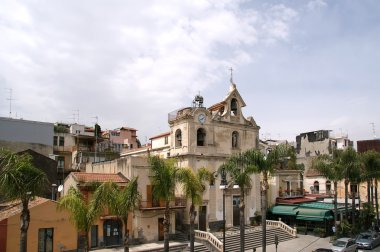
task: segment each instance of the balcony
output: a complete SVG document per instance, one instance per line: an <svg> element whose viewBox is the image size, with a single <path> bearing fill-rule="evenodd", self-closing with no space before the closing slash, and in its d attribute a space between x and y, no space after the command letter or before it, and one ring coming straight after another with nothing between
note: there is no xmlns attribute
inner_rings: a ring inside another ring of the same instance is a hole
<svg viewBox="0 0 380 252"><path fill-rule="evenodd" d="M162 210L166 209L165 208L165 201L152 200L150 201L140 201L140 205L139 209L142 211ZM169 204L170 209L182 209L186 208L186 199L184 198L176 198L175 201L171 201Z"/></svg>

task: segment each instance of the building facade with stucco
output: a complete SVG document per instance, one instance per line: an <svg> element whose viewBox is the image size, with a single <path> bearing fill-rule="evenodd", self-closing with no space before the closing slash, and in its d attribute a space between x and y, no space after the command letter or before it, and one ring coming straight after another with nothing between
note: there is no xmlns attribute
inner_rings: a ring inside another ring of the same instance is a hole
<svg viewBox="0 0 380 252"><path fill-rule="evenodd" d="M157 135L151 138L151 145L144 148L121 153L121 158L111 161L87 164L86 172L105 172L115 173L120 172L128 178L139 176L139 190L142 196L140 209L134 215L131 234L136 238L147 241L163 239L162 221L164 216L164 208L161 202L155 201L152 197L147 155L158 155L163 158L176 158L178 168L188 167L196 171L204 166L216 175L214 183L207 186L204 191L202 204L197 207L196 228L202 230L219 230L223 224L223 192L219 187L221 179L217 174L219 167L232 155L251 149L257 149L259 140L259 127L252 117L245 117L242 110L246 105L235 84L231 83L228 93L221 101L207 108L203 102L203 96L196 96L191 106L171 112L168 117L169 131ZM174 234L176 230L188 230L189 221L188 216L189 209L182 192L178 189L176 197L170 205L172 210L170 232ZM239 189L230 189L225 190L225 201L226 223L227 227L239 225L239 213L240 193ZM248 225L250 220L261 207L259 194L260 188L260 176L256 174L251 176L252 182L252 187L245 199L245 221Z"/></svg>

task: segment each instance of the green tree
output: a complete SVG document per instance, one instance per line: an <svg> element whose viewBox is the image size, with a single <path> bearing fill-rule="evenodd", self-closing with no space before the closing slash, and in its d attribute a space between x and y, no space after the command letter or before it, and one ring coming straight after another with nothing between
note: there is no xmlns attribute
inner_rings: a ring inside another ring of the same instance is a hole
<svg viewBox="0 0 380 252"><path fill-rule="evenodd" d="M231 156L219 169L219 173L226 172L226 175L231 178L231 184L239 186L240 194L240 202L239 206L240 216L240 251L243 252L245 247L245 213L245 196L251 187L251 175L256 171L256 167L251 162L250 158L255 151L253 150L248 150L248 151Z"/></svg>
<svg viewBox="0 0 380 252"><path fill-rule="evenodd" d="M282 164L286 163L289 158L290 148L293 148L286 144L281 144L274 147L270 152L265 155L261 151L257 150L251 150L246 153L249 164L254 166L255 172L261 174L262 178L261 185L261 197L262 227L262 234L263 232L262 241L262 251L265 252L266 250L266 222L267 200L267 192L269 188L268 177L272 174L274 170L278 169Z"/></svg>
<svg viewBox="0 0 380 252"><path fill-rule="evenodd" d="M27 252L27 233L30 221L30 212L28 206L30 201L36 196L41 195L44 189L46 189L48 185L48 181L46 175L42 170L35 168L32 164L32 157L27 154L19 155L6 150L0 150L0 194L4 196L8 200L20 200L22 208L20 219L21 223L20 232L20 252Z"/></svg>
<svg viewBox="0 0 380 252"><path fill-rule="evenodd" d="M335 230L338 230L337 221L337 194L338 182L344 178L342 171L341 160L342 150L334 150L331 156L326 154L321 155L313 159L312 167L318 171L321 175L325 177L329 180L333 181L334 187L334 222Z"/></svg>
<svg viewBox="0 0 380 252"><path fill-rule="evenodd" d="M174 159L168 159L164 160L157 156L149 157L150 166L151 166L150 172L151 174L150 178L153 189L152 191L154 198L162 200L165 202L165 209L163 225L164 225L164 251L167 252L169 251L169 238L170 216L170 202L175 199L175 189L177 181L177 176L178 168L176 168Z"/></svg>
<svg viewBox="0 0 380 252"><path fill-rule="evenodd" d="M367 201L370 206L373 206L373 202L371 199L371 186L375 181L375 194L377 194L377 181L380 177L380 153L372 150L363 153L362 152L360 157L363 165L362 169L363 180L367 181ZM377 222L379 223L378 205L378 201L377 196L375 197L376 203L375 202L376 208L376 213ZM367 216L371 216L368 213ZM371 220L367 220L368 222Z"/></svg>
<svg viewBox="0 0 380 252"><path fill-rule="evenodd" d="M183 168L178 170L178 179L182 186L182 188L186 198L190 200L190 209L189 213L190 221L190 251L193 252L194 250L194 240L195 242L194 225L196 216L195 213L195 206L202 203L202 199L203 193L205 189L205 182L211 180L212 174L210 171L205 168L200 168L195 174L192 169L188 168Z"/></svg>
<svg viewBox="0 0 380 252"><path fill-rule="evenodd" d="M68 193L59 199L57 207L60 210L66 209L70 214L70 219L77 229L84 237L84 251L87 252L89 249L89 241L88 237L91 227L97 218L99 217L103 210L103 208L97 206L94 200L89 200L85 199L80 190L72 187L68 191Z"/></svg>
<svg viewBox="0 0 380 252"><path fill-rule="evenodd" d="M129 213L137 209L141 198L141 196L138 190L138 177L134 177L124 188L122 188L114 182L107 182L103 183L98 187L93 196L94 200L94 206L97 208L103 209L106 207L122 221L124 228L124 251L127 252L129 251L129 234L128 223Z"/></svg>
<svg viewBox="0 0 380 252"><path fill-rule="evenodd" d="M348 215L348 187L350 180L355 178L355 176L358 176L358 170L360 170L360 165L361 165L357 152L352 148L350 147L342 151L340 158L341 166L342 170L341 171L343 175L344 180L345 192L345 211L347 217Z"/></svg>

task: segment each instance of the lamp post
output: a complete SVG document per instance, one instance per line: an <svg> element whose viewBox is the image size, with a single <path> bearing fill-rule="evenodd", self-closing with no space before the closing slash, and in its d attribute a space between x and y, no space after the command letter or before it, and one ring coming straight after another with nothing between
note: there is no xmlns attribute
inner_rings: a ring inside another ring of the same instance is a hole
<svg viewBox="0 0 380 252"><path fill-rule="evenodd" d="M226 173L224 168L222 168L221 173L221 180L220 189L224 190L223 191L223 252L225 252L225 247L226 241L225 237L226 227L225 210L225 190L227 187Z"/></svg>

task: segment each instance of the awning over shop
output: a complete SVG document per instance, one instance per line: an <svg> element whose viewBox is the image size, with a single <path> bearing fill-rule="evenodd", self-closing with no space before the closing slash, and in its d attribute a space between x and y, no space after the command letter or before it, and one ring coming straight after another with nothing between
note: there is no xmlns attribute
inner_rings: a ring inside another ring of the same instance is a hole
<svg viewBox="0 0 380 252"><path fill-rule="evenodd" d="M319 209L305 208L300 207L300 208L296 209L298 210L298 213L296 217L297 221L298 220L319 221L330 220L334 219L333 214L334 213L330 210Z"/></svg>
<svg viewBox="0 0 380 252"><path fill-rule="evenodd" d="M269 210L275 215L283 215L292 216L296 216L298 211L298 206L280 205L278 205L273 207Z"/></svg>

